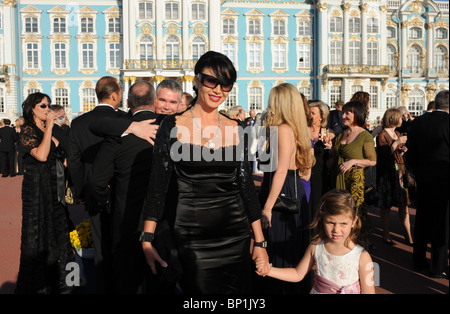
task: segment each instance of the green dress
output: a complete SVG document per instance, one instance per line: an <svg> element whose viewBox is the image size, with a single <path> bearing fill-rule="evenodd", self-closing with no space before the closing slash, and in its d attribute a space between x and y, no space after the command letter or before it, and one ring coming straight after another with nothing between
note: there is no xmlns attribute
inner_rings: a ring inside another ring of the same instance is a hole
<svg viewBox="0 0 450 314"><path fill-rule="evenodd" d="M342 163L352 159L368 159L372 161L376 161L376 154L374 142L372 135L366 130L359 134L350 144L342 144L341 141L344 133L340 133L335 139L334 149L338 159L337 164L338 168ZM343 174L338 171L336 183L336 188L348 190L352 194L358 208L364 203L364 188L365 184L364 169L363 167L353 166Z"/></svg>

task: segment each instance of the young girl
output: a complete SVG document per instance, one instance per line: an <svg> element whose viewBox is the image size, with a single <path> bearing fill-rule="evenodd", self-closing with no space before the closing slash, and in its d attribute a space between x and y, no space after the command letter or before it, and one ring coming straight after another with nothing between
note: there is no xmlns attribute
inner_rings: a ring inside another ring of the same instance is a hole
<svg viewBox="0 0 450 314"><path fill-rule="evenodd" d="M281 280L291 282L299 282L308 274L310 270L314 268L314 283L311 293L316 294L324 293L333 294L371 294L375 293L374 285L372 260L368 252L356 243L361 226L356 210L356 205L354 199L348 191L335 189L328 192L322 196L312 227L314 231L314 236L303 257L295 268L282 268L270 267L267 274L262 272L263 262L257 263L257 271L259 275L272 277Z"/></svg>

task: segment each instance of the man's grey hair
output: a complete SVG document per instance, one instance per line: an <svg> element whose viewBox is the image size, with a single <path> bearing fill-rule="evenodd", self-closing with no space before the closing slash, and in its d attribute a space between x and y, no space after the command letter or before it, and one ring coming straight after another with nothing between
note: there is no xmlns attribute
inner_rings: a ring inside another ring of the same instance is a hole
<svg viewBox="0 0 450 314"><path fill-rule="evenodd" d="M169 89L174 92L178 92L179 94L179 103L181 100L183 92L182 88L176 81L169 79L165 79L159 83L156 89L156 96L162 88L166 88Z"/></svg>

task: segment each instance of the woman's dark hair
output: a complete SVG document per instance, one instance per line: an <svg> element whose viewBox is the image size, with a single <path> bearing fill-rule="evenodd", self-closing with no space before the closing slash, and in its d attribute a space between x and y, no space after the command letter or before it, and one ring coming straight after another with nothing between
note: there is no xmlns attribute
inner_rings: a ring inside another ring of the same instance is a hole
<svg viewBox="0 0 450 314"><path fill-rule="evenodd" d="M366 107L362 102L358 101L350 101L343 105L342 111L344 112L348 111L353 113L354 115L354 124L355 124L360 127L364 127L366 118Z"/></svg>
<svg viewBox="0 0 450 314"><path fill-rule="evenodd" d="M46 97L48 100L49 104L51 104L51 98L46 94L38 92L29 95L22 104L22 114L24 119L26 123L34 123L33 116L33 110L35 106L39 103Z"/></svg>
<svg viewBox="0 0 450 314"><path fill-rule="evenodd" d="M224 86L228 86L233 85L236 81L237 77L237 73L235 68L231 60L225 55L221 53L213 51L208 51L200 57L195 66L194 71L195 75L202 73L203 69L208 68L212 69L216 77ZM197 100L197 96L192 100L191 105L193 105ZM197 95L198 89L194 85L194 90Z"/></svg>

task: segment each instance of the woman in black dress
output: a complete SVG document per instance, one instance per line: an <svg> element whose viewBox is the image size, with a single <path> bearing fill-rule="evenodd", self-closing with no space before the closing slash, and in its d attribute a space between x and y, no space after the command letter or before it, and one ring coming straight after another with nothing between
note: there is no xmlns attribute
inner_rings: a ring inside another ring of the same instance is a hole
<svg viewBox="0 0 450 314"><path fill-rule="evenodd" d="M268 107L263 123L270 131L270 139L269 148L271 156L271 162L263 168L264 176L261 187L260 200L263 207L263 227L267 229L268 252L271 264L277 267L294 267L302 257L309 243L309 212L308 203L311 169L314 164L314 158L304 105L300 94L293 84L284 83L272 88L269 96ZM274 293L309 293L310 287L307 281L293 284L267 278L263 282L263 292ZM280 193L299 200L298 213L285 213L272 210Z"/></svg>
<svg viewBox="0 0 450 314"><path fill-rule="evenodd" d="M49 96L41 93L34 93L29 95L22 105L25 122L21 131L19 144L24 156L24 167L25 171L22 186L23 216L22 227L20 265L16 289L16 293L61 293L69 291L66 285L66 266L68 262L74 261L72 248L70 242L68 224L65 207L58 199L65 196L58 192L58 177L64 183L63 172L61 177L61 168L57 169L58 158L62 159L63 155L58 142L52 135L53 122L57 117L56 113L49 110L50 100Z"/></svg>
<svg viewBox="0 0 450 314"><path fill-rule="evenodd" d="M145 231L141 237L143 248L148 262L154 274L156 265L166 266L167 262L160 258L152 242L157 223L164 217L172 216L175 243L183 271L180 282L184 293L241 293L250 292L250 284L252 275L251 258L268 262L264 239L260 222L260 209L246 152L242 129L238 127L238 122L219 113L218 107L226 98L231 90L236 79L236 72L232 63L225 55L210 51L203 55L196 64L194 82L197 95L191 107L183 112L168 116L161 123L155 142L152 164L151 182L144 209ZM168 193L178 200L176 208L165 208L165 200ZM178 192L169 189L170 178L176 179ZM251 253L251 238L252 234L256 245Z"/></svg>

